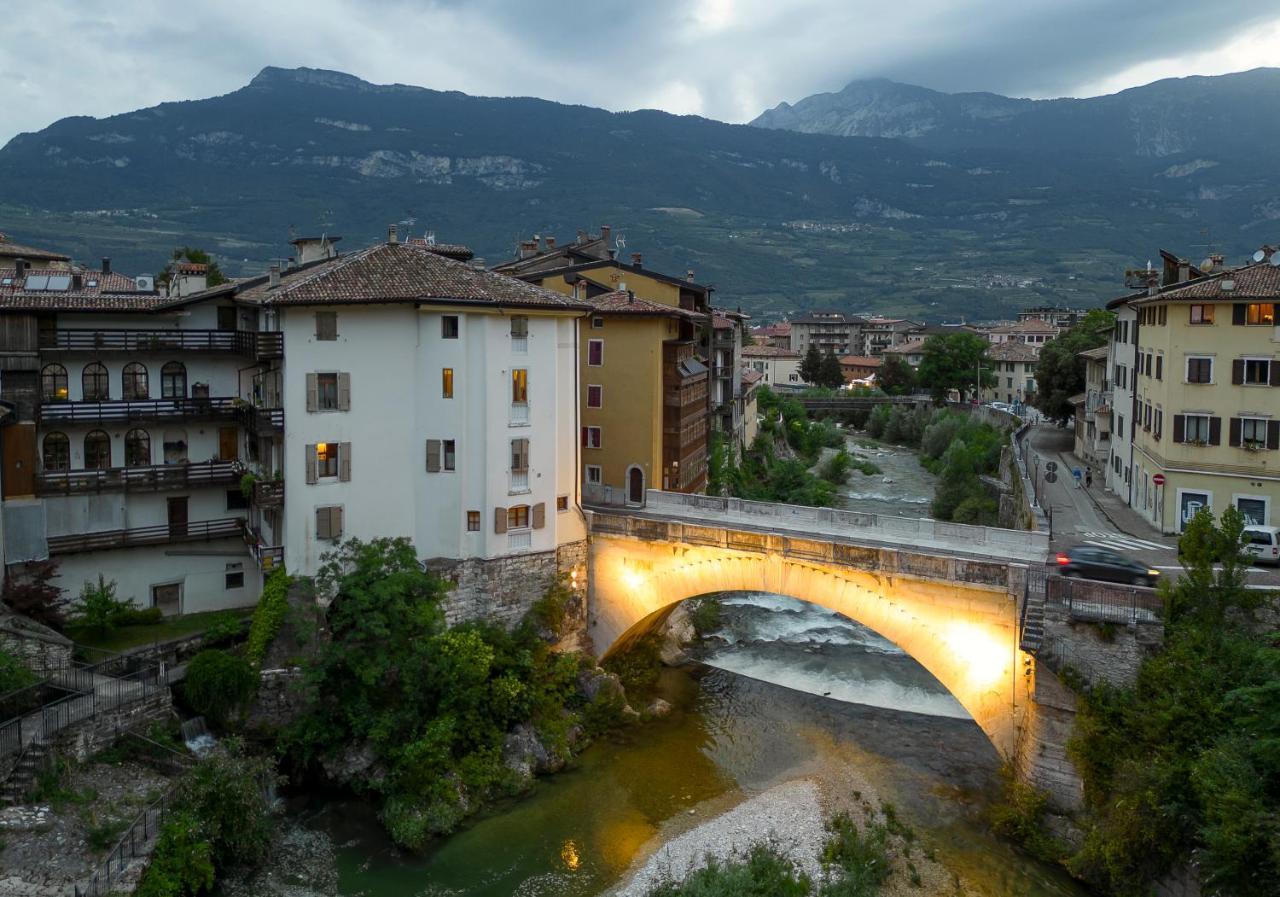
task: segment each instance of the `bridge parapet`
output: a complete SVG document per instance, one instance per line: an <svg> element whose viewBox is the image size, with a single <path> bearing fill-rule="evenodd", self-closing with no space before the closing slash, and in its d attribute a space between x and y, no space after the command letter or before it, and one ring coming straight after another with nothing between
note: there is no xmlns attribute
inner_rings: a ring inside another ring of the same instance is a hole
<svg viewBox="0 0 1280 897"><path fill-rule="evenodd" d="M900 517L864 512L753 501L726 497L696 495L648 490L644 509L629 512L638 515L655 515L693 525L732 528L738 526L792 531L823 541L869 542L887 547L988 559L1007 565L1010 561L1040 563L1048 556L1048 533L936 521L929 518Z"/></svg>

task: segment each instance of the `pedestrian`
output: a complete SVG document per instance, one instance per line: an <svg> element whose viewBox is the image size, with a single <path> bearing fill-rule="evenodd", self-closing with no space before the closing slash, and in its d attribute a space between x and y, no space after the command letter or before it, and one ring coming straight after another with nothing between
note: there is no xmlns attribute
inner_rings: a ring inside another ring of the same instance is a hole
<svg viewBox="0 0 1280 897"><path fill-rule="evenodd" d="M1093 475L1091 467L1086 469L1085 480L1085 484L1086 488L1091 488Z"/></svg>

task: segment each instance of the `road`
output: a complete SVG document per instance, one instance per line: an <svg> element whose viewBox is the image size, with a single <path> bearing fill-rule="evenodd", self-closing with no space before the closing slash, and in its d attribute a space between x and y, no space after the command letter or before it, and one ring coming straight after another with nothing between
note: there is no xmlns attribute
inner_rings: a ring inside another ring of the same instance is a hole
<svg viewBox="0 0 1280 897"><path fill-rule="evenodd" d="M1182 569L1177 557L1177 537L1157 533L1153 527L1141 531L1131 524L1127 533L1122 531L1105 515L1089 492L1102 493L1101 476L1096 470L1092 490L1076 486L1071 474L1073 431L1042 422L1031 429L1028 439L1028 460L1034 473L1037 468L1033 459L1039 457L1039 487L1041 504L1052 509L1053 531L1050 550L1057 552L1076 545L1087 544L1110 548L1160 571L1165 577L1176 577ZM1280 569L1271 567L1252 567L1250 571L1250 586L1280 586ZM1044 479L1045 463L1054 460L1058 466L1056 483L1046 483Z"/></svg>

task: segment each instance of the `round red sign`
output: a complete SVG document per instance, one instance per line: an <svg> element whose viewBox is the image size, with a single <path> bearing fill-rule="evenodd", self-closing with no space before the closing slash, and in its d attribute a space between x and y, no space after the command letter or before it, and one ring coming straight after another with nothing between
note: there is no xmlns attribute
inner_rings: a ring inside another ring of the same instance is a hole
<svg viewBox="0 0 1280 897"><path fill-rule="evenodd" d="M1155 486L1160 486L1164 485L1165 481L1165 475L1158 473L1153 475L1152 480Z"/></svg>

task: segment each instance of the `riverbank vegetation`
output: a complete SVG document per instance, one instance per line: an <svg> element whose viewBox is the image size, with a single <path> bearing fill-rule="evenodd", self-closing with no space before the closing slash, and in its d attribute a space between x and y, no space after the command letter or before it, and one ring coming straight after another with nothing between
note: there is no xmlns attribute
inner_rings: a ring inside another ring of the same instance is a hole
<svg viewBox="0 0 1280 897"><path fill-rule="evenodd" d="M923 466L940 478L930 512L935 519L961 523L995 525L998 521L999 503L980 477L998 475L1002 450L1008 439L1006 432L967 413L943 409L932 409L921 406L881 405L876 407L867 420L867 432L877 439L917 449Z"/></svg>
<svg viewBox="0 0 1280 897"><path fill-rule="evenodd" d="M1154 882L1189 862L1198 871L1205 893L1252 897L1274 896L1280 876L1280 635L1254 616L1266 593L1245 588L1247 562L1240 550L1243 519L1229 508L1216 526L1209 510L1200 510L1179 540L1186 573L1163 591L1167 610L1164 650L1145 660L1131 689L1098 685L1083 693L1070 753L1084 779L1087 815L1084 845L1067 863L1072 870L1106 893L1125 896L1149 893Z"/></svg>

